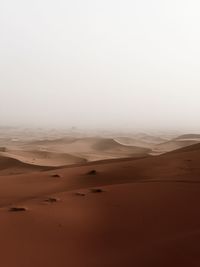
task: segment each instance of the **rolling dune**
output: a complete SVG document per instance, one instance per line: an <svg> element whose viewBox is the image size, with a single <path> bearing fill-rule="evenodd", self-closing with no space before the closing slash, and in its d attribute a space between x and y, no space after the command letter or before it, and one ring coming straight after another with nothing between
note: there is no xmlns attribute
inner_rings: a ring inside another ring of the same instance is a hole
<svg viewBox="0 0 200 267"><path fill-rule="evenodd" d="M25 145L17 147L8 146L5 151L4 155L17 159L26 163L38 165L51 166L61 166L82 163L89 161L93 161L116 158L122 158L133 157L137 158L142 157L146 157L151 151L151 149L147 148L132 146L122 145L113 139L103 138L83 138L79 139L67 138L29 142Z"/></svg>
<svg viewBox="0 0 200 267"><path fill-rule="evenodd" d="M179 136L175 139L192 139L196 140L200 139L200 134L185 134L180 136Z"/></svg>
<svg viewBox="0 0 200 267"><path fill-rule="evenodd" d="M107 266L112 267L131 266L149 267L147 266L164 267L189 266L198 267L200 263L200 251L199 247L200 237L200 217L199 213L200 193L200 143L192 146L158 156L153 156L140 159L129 158L125 159L114 159L75 165L42 172L27 173L0 177L0 211L1 215L0 228L1 240L0 244L1 256L1 265L8 267L42 266L49 267L57 266L59 267L72 266L96 267ZM113 143L109 141L108 143L98 144L100 150L109 150Z"/></svg>
<svg viewBox="0 0 200 267"><path fill-rule="evenodd" d="M187 135L182 135L175 138L167 142L161 143L154 147L153 152L155 154L160 154L172 151L189 146L200 143L200 139L199 135L195 134L185 134Z"/></svg>
<svg viewBox="0 0 200 267"><path fill-rule="evenodd" d="M144 148L153 149L155 145L155 142L151 143L153 142L144 141L136 138L124 137L119 137L114 139L119 143L123 145L132 146L140 147ZM159 140L158 143L160 143Z"/></svg>

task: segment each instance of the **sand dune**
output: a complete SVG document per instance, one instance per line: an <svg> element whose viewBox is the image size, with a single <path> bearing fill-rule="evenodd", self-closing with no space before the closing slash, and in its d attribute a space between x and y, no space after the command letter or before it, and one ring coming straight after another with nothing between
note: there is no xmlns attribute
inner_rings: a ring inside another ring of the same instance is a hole
<svg viewBox="0 0 200 267"><path fill-rule="evenodd" d="M155 143L156 144L164 142L168 140L168 138L160 136L152 135L144 133L138 133L140 134L136 134L134 135L135 139L145 142Z"/></svg>
<svg viewBox="0 0 200 267"><path fill-rule="evenodd" d="M153 150L153 154L160 154L172 151L189 146L200 143L200 140L199 135L195 134L189 134L187 135L182 135L175 138L167 142L162 143L155 146Z"/></svg>
<svg viewBox="0 0 200 267"><path fill-rule="evenodd" d="M46 146L53 145L62 144L60 145L65 144L71 143L77 140L75 139L77 138L71 137L62 137L64 138L52 139L48 139L36 140L29 143L32 145L41 145Z"/></svg>
<svg viewBox="0 0 200 267"><path fill-rule="evenodd" d="M146 154L150 152L151 152L151 150L143 147L131 146L120 144L117 140L111 139L98 139L93 145L92 143L92 148L98 151L110 151L111 153L122 152L127 153L127 155L129 155L133 156L136 154Z"/></svg>
<svg viewBox="0 0 200 267"><path fill-rule="evenodd" d="M172 154L176 153L189 152L194 152L192 153L196 152L200 152L200 143L196 143L198 144L194 144L189 146L183 147L179 149L169 152L168 155L169 153Z"/></svg>
<svg viewBox="0 0 200 267"><path fill-rule="evenodd" d="M0 175L9 175L34 172L47 170L50 168L46 168L45 166L34 166L31 164L25 163L16 159L5 156L1 156L0 154Z"/></svg>
<svg viewBox="0 0 200 267"><path fill-rule="evenodd" d="M154 141L153 143L151 142L141 140L136 138L124 137L119 137L114 139L119 143L123 145L133 146L145 148L152 149L153 149L155 145ZM160 143L159 141L158 143Z"/></svg>
<svg viewBox="0 0 200 267"><path fill-rule="evenodd" d="M167 142L159 145L155 147L154 152L158 153L162 154L160 153L165 153L171 151L172 151L188 146L198 143L198 141L192 140L193 141L189 140L173 140L168 142Z"/></svg>
<svg viewBox="0 0 200 267"><path fill-rule="evenodd" d="M198 181L200 172L199 162L200 156L200 145L198 144L187 148L172 152L159 156L150 157L141 159L128 158L123 160L121 159L106 160L98 162L92 162L85 164L81 164L53 170L52 171L40 172L28 175L24 174L19 176L10 178L8 182L10 182L14 185L18 179L19 182L21 179L27 183L31 182L30 193L27 189L19 194L22 198L34 194L34 181L35 183L35 188L40 190L42 187L42 183L44 183L45 192L48 194L48 185L54 186L55 179L49 179L53 173L58 173L64 179L56 180L56 190L54 191L70 190L78 188L99 185L104 185L131 182L147 181L151 180L156 181L156 180L160 181L183 181L187 180ZM1 157L2 166L8 168L12 166L10 162L17 164L27 165L14 159ZM92 169L97 170L97 174L94 177L86 174ZM7 179L2 176L0 180L1 183L7 183ZM0 194L4 194L3 189L3 184L0 188ZM38 166L28 165L33 167L34 168Z"/></svg>
<svg viewBox="0 0 200 267"><path fill-rule="evenodd" d="M92 137L90 138L66 138L50 140L43 140L39 141L29 142L21 147L15 148L17 147L12 148L11 146L6 150L9 152L9 156L19 159L25 162L36 164L40 164L48 166L58 166L69 165L89 161L95 161L99 160L116 158L137 157L143 157L148 156L152 149L140 147L123 145L119 143L115 140L110 138Z"/></svg>
<svg viewBox="0 0 200 267"><path fill-rule="evenodd" d="M87 162L88 161L83 158L64 153L60 153L44 151L38 151L36 150L30 151L14 150L10 150L9 152L3 154L5 155L29 164L43 166L49 166L55 167L68 165Z"/></svg>
<svg viewBox="0 0 200 267"><path fill-rule="evenodd" d="M169 142L171 142L170 138L164 137L154 136L143 134L138 134L140 135L136 135L133 137L119 137L115 138L116 141L123 145L135 146L138 147L147 148L152 150L151 154L159 154L167 152L166 145ZM173 151L173 149L177 149L177 147L172 144L171 146Z"/></svg>
<svg viewBox="0 0 200 267"><path fill-rule="evenodd" d="M103 266L116 267L126 266L130 267L135 266L146 267L150 266L161 267L192 266L196 267L200 265L200 251L199 247L200 237L200 218L199 214L200 192L200 143L192 146L158 156L147 157L140 159L131 158L106 160L98 162L91 162L43 172L38 172L0 177L0 211L1 215L0 228L1 241L0 245L2 266L10 267L41 266L99 267ZM98 142L98 150L108 150L114 146L119 147L111 141L102 144ZM90 142L92 147L95 142Z"/></svg>
<svg viewBox="0 0 200 267"><path fill-rule="evenodd" d="M177 139L186 139L184 140L188 139L186 140L192 139L196 140L200 139L200 134L185 134L180 136L179 136L175 139L179 140Z"/></svg>
<svg viewBox="0 0 200 267"><path fill-rule="evenodd" d="M72 152L85 152L97 150L97 151L106 150L117 150L122 149L126 150L133 151L134 148L130 146L120 144L115 140L111 138L93 137L89 138L88 136L88 138L66 139L65 138L56 140L48 141L42 141L34 142L34 145L36 145L44 147L51 149L60 150L61 148L65 151ZM144 149L146 151L145 152L150 150Z"/></svg>

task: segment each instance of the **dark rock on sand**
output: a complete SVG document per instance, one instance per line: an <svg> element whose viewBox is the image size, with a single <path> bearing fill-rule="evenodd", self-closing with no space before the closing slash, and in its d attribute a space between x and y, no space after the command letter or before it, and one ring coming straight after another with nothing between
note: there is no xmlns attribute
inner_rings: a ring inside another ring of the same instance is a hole
<svg viewBox="0 0 200 267"><path fill-rule="evenodd" d="M11 212L17 212L26 211L27 209L23 207L12 207L8 210Z"/></svg>
<svg viewBox="0 0 200 267"><path fill-rule="evenodd" d="M45 202L51 203L58 202L60 200L57 198L51 197L46 199L45 198Z"/></svg>
<svg viewBox="0 0 200 267"><path fill-rule="evenodd" d="M51 176L51 177L58 178L62 177L58 174L54 174L52 175Z"/></svg>
<svg viewBox="0 0 200 267"><path fill-rule="evenodd" d="M98 188L94 188L90 190L92 194L93 193L100 193L104 192L102 189Z"/></svg>
<svg viewBox="0 0 200 267"><path fill-rule="evenodd" d="M76 192L75 195L78 196L85 196L85 194L84 193Z"/></svg>
<svg viewBox="0 0 200 267"><path fill-rule="evenodd" d="M97 173L97 171L96 170L92 170L87 173L89 175L96 175Z"/></svg>

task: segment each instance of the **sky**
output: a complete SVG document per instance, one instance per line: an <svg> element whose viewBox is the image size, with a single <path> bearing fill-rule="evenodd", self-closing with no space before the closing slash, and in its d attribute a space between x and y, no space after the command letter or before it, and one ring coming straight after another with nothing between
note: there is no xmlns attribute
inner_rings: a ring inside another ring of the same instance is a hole
<svg viewBox="0 0 200 267"><path fill-rule="evenodd" d="M141 129L200 131L200 18L199 14L200 4L198 0L95 0L36 0L32 1L22 0L0 0L0 125L15 125L65 127L75 126L80 128Z"/></svg>

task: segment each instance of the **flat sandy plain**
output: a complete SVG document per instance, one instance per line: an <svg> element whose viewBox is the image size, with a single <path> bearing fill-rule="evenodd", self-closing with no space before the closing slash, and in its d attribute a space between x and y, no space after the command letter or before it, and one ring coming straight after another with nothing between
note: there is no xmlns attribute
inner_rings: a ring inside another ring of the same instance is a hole
<svg viewBox="0 0 200 267"><path fill-rule="evenodd" d="M180 136L155 136L144 134L86 135L75 133L59 133L55 131L46 133L36 131L9 129L5 128L0 130L0 253L0 262L2 267L103 267L134 266L139 267L200 266L200 135L187 134Z"/></svg>

